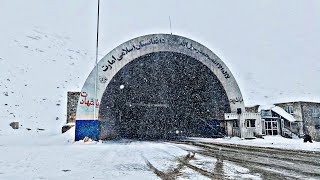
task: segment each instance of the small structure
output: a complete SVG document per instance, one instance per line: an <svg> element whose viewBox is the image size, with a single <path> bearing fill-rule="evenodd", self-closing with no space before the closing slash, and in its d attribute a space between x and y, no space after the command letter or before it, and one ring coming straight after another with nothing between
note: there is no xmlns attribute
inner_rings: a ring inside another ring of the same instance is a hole
<svg viewBox="0 0 320 180"><path fill-rule="evenodd" d="M256 113L248 112L242 113L239 111L236 113L226 113L225 115L227 136L236 136L248 139L252 139L258 136L258 137L262 135L262 124L261 117L260 113Z"/></svg>

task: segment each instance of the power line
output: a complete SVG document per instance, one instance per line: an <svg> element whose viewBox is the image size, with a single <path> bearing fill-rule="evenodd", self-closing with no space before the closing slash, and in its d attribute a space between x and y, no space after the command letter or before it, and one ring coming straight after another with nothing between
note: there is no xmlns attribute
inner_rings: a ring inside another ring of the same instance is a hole
<svg viewBox="0 0 320 180"><path fill-rule="evenodd" d="M97 15L97 25L96 42L96 50L95 67L95 88L94 86L95 90L95 98L97 102L97 88L98 72L98 54L99 38L99 22L100 6L100 0L98 0ZM96 106L94 106L94 121L96 118Z"/></svg>

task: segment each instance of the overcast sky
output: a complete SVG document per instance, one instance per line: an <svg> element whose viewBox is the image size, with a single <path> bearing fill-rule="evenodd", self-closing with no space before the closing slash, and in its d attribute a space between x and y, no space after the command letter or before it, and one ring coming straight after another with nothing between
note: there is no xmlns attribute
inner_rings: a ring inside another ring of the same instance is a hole
<svg viewBox="0 0 320 180"><path fill-rule="evenodd" d="M181 35L199 42L206 46L219 56L228 66L238 82L247 104L266 103L293 100L313 100L320 101L320 57L319 53L320 45L320 1L314 0L243 0L239 1L235 0L135 0L101 0L100 48L99 53L102 57L115 47L128 40L142 35L154 33L170 33L169 16L171 17L173 34ZM37 27L53 33L69 37L78 46L94 53L95 40L97 0L0 0L0 32L8 32L4 29L23 33L27 30Z"/></svg>

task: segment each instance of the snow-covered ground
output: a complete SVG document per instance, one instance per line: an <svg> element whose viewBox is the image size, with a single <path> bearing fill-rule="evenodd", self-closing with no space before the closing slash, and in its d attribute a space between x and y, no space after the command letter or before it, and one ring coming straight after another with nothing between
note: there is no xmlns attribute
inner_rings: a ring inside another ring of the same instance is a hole
<svg viewBox="0 0 320 180"><path fill-rule="evenodd" d="M158 170L168 174L179 166L178 159L186 156L190 150L194 150L198 148L185 145L178 145L162 142L145 142L126 140L118 141L94 142L73 142L74 132L74 128L64 134L60 135L44 136L41 132L37 133L23 129L13 131L11 135L0 135L0 152L1 156L0 163L0 179L20 180L21 179L29 180L40 179L139 179L160 179L147 164L148 161ZM230 162L226 161L223 166L223 175L231 179L244 178L261 179L259 174L253 174L246 168L240 167ZM202 156L197 154L189 163L195 166L212 172L217 162L217 159ZM182 166L177 176L178 179L209 179L193 169Z"/></svg>
<svg viewBox="0 0 320 180"><path fill-rule="evenodd" d="M245 139L237 137L230 137L213 139L211 138L191 138L189 139L193 141L208 142L225 143L232 144L236 144L252 146L267 147L277 148L298 150L316 151L320 151L320 142L317 142L313 141L313 143L308 143L310 142L305 143L304 144L303 139L291 139L285 138L281 136L264 136L262 140L262 138L250 139Z"/></svg>

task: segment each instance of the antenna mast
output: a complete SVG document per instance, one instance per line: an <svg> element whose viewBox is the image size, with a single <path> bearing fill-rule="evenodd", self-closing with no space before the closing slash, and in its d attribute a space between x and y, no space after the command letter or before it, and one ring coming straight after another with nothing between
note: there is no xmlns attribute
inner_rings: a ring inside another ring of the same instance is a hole
<svg viewBox="0 0 320 180"><path fill-rule="evenodd" d="M170 29L171 34L172 36L172 31L171 20L170 15L169 17Z"/></svg>

